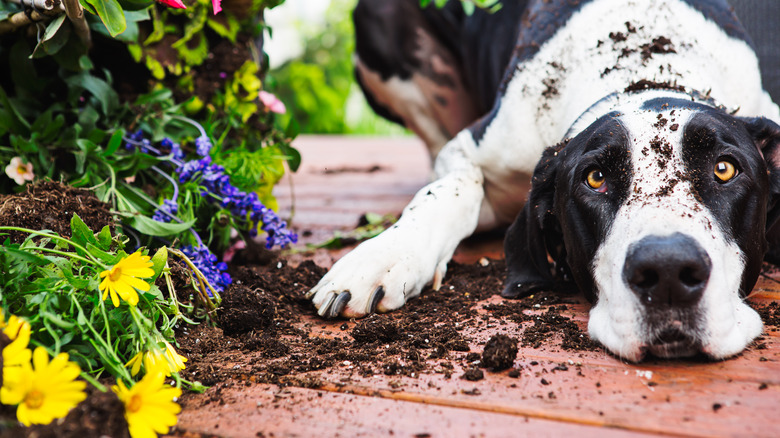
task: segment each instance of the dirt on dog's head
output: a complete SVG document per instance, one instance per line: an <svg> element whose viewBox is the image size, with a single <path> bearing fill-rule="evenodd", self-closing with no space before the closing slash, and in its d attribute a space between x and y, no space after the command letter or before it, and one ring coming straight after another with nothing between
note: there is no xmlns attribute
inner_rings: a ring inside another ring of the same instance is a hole
<svg viewBox="0 0 780 438"><path fill-rule="evenodd" d="M763 330L759 315L743 301L755 284L764 258L773 258L776 239L775 223L780 209L776 204L780 187L780 126L764 118L739 118L709 104L696 102L684 94L652 91L632 95L561 144L548 149L535 170L530 198L506 236L508 274L504 296L513 297L552 287L555 272L570 276L592 302L588 333L616 355L637 362L649 354L659 357L683 357L702 353L717 360L739 353Z"/></svg>

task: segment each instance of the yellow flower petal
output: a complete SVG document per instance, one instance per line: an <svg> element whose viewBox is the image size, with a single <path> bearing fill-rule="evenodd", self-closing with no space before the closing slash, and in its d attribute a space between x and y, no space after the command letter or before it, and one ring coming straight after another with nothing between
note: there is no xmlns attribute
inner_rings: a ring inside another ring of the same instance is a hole
<svg viewBox="0 0 780 438"><path fill-rule="evenodd" d="M129 389L120 381L117 386L111 387L125 406L125 414L132 438L147 437L155 437L159 434L167 433L170 427L176 424L176 416L182 408L173 400L181 395L181 389L167 386L164 381L164 371L159 367L148 368L146 376Z"/></svg>
<svg viewBox="0 0 780 438"><path fill-rule="evenodd" d="M142 278L150 277L154 275L153 266L149 256L144 256L138 251L129 255L121 260L109 269L101 272L99 277L103 279L98 288L102 291L108 291L115 307L119 307L119 298L127 302L131 305L137 305L138 301L138 296L136 290L145 291L149 291L151 286L148 282L141 279ZM105 292L102 299L106 299Z"/></svg>
<svg viewBox="0 0 780 438"><path fill-rule="evenodd" d="M48 354L43 347L37 347L32 354L32 365L21 366L16 374L10 375L18 379L7 388L5 383L0 393L2 403L18 404L17 411L17 419L24 425L29 426L33 424L47 424L55 419L64 417L74 406L86 398L85 390L86 382L74 380L81 373L78 365L68 360L69 356L65 353L61 353L50 361Z"/></svg>
<svg viewBox="0 0 780 438"><path fill-rule="evenodd" d="M130 286L138 290L145 291L150 291L150 285L146 282L140 279L132 277L126 277L122 280Z"/></svg>

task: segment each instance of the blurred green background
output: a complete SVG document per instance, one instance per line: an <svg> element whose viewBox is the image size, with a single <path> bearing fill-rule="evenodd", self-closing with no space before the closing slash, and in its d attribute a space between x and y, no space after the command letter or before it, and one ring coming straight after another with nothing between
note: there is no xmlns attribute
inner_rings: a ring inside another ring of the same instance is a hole
<svg viewBox="0 0 780 438"><path fill-rule="evenodd" d="M357 0L287 0L283 5L266 12L266 22L270 28L264 43L271 62L271 68L266 78L265 88L275 94L285 103L288 112L281 117L297 120L301 133L374 135L393 136L412 135L409 131L378 116L371 110L353 76L352 57L354 50L354 30L351 15ZM281 120L283 127L287 120Z"/></svg>

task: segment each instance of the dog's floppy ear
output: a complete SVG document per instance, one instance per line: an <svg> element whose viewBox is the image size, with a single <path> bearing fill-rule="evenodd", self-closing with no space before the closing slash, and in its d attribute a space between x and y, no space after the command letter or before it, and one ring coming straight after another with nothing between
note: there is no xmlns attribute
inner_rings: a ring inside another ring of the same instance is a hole
<svg viewBox="0 0 780 438"><path fill-rule="evenodd" d="M560 236L560 228L553 212L557 171L559 164L559 153L567 143L565 142L546 149L534 172L531 191L523 209L507 232L504 243L507 267L507 278L501 296L508 298L515 298L533 293L538 290L551 289L553 285L552 267L548 260L548 249L554 236Z"/></svg>
<svg viewBox="0 0 780 438"><path fill-rule="evenodd" d="M742 119L748 132L752 137L754 142L763 155L769 172L769 198L767 204L766 238L769 244L769 250L765 257L766 260L780 266L780 220L780 174L780 125L764 117Z"/></svg>

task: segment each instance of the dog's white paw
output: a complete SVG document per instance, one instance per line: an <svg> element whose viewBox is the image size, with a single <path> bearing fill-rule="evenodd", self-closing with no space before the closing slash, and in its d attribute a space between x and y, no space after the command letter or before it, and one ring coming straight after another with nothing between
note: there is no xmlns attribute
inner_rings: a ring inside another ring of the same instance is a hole
<svg viewBox="0 0 780 438"><path fill-rule="evenodd" d="M432 281L437 289L445 273L449 257L439 261L425 246L424 239L416 239L398 229L391 229L378 236L360 245L337 262L315 287L305 295L312 300L320 315L326 318L345 317L362 317L374 312L388 312L399 308L410 298L418 295L426 284Z"/></svg>

